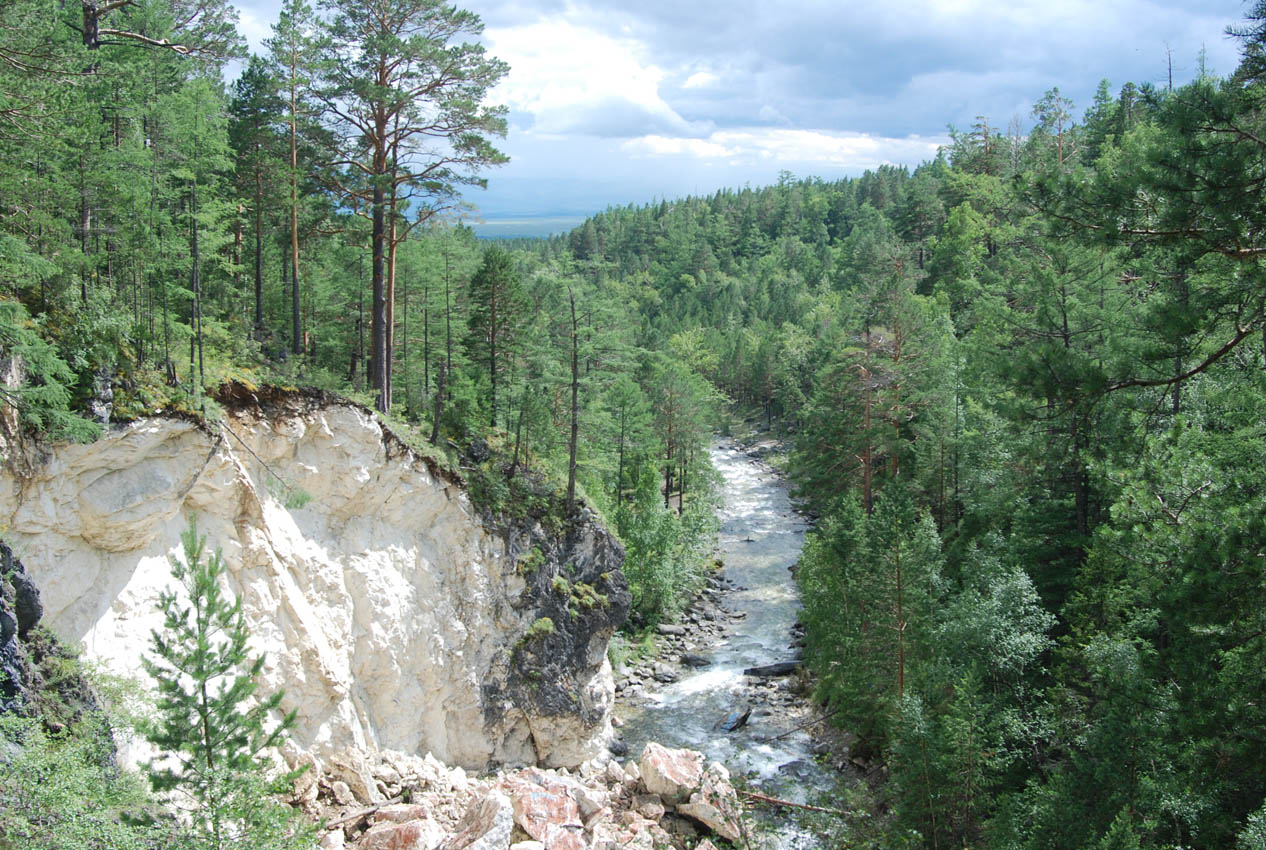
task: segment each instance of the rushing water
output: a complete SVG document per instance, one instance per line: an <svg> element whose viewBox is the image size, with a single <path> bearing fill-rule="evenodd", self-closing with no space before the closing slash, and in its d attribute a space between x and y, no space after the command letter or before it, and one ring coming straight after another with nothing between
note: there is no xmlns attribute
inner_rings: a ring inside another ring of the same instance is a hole
<svg viewBox="0 0 1266 850"><path fill-rule="evenodd" d="M792 659L791 630L801 603L789 569L799 558L807 525L793 509L784 480L765 465L748 457L730 441L719 441L711 447L712 462L723 478L720 547L725 566L723 575L739 586L722 597L723 610L746 613L717 644L698 650L713 663L699 670L684 669L680 680L651 693L649 703L625 706L622 735L635 755L649 739L669 746L690 747L726 764L732 772L746 775L753 786L801 802L812 790L832 787L835 777L813 762L809 734L796 728L807 717L754 696L750 686L767 687L744 676L743 669ZM750 705L755 709L747 725L730 734L719 728L731 713L741 711ZM808 846L807 837L784 825L776 844L784 848ZM772 687L783 688L788 680L775 679Z"/></svg>

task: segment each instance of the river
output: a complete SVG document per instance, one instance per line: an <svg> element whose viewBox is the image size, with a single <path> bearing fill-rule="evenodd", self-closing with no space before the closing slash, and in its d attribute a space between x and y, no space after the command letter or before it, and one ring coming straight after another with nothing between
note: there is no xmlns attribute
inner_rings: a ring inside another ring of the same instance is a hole
<svg viewBox="0 0 1266 850"><path fill-rule="evenodd" d="M755 680L743 675L743 669L793 659L792 630L801 603L789 569L799 558L808 524L794 510L784 478L726 439L712 445L711 460L723 479L719 549L725 566L721 575L738 586L721 598L722 609L745 614L724 637L698 651L710 660L710 665L699 669L685 668L679 681L658 688L635 702L621 706L622 736L636 755L647 741L700 750L710 759L720 761L754 788L802 803L813 791L833 788L837 776L814 762L809 734L797 728L811 717L803 702L788 695L789 679ZM774 822L769 846L787 849L813 847L810 837L787 822ZM753 707L749 722L735 732L727 733L719 727L732 713Z"/></svg>

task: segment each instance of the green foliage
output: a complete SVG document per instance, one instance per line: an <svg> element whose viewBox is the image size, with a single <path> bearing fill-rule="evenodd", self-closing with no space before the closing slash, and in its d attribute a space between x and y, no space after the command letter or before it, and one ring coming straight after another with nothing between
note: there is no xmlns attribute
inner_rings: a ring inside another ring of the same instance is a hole
<svg viewBox="0 0 1266 850"><path fill-rule="evenodd" d="M1246 825L1237 837L1236 850L1266 850L1266 804L1249 815Z"/></svg>
<svg viewBox="0 0 1266 850"><path fill-rule="evenodd" d="M311 502L313 496L303 488L286 482L272 473L268 478L268 492L286 508L290 510L296 510L301 509Z"/></svg>
<svg viewBox="0 0 1266 850"><path fill-rule="evenodd" d="M573 585L569 593L569 607L573 609L578 608L586 610L590 610L596 607L603 608L609 607L610 601L608 596L599 592L590 583L578 582Z"/></svg>
<svg viewBox="0 0 1266 850"><path fill-rule="evenodd" d="M165 838L163 829L144 823L151 803L139 778L114 766L110 733L89 720L55 736L46 730L41 719L0 715L0 746L5 750L0 759L0 847L38 847L47 850L128 850L153 847Z"/></svg>
<svg viewBox="0 0 1266 850"><path fill-rule="evenodd" d="M46 432L53 438L66 438L78 441L91 441L99 432L99 426L72 412L73 388L76 377L54 347L39 335L25 309L20 303L0 299L0 344L6 357L13 358L24 378L17 388L0 390L6 403L16 407L23 422L30 428Z"/></svg>
<svg viewBox="0 0 1266 850"><path fill-rule="evenodd" d="M555 630L554 624L551 618L547 617L540 617L532 623L524 634L524 639L527 640L544 637L553 634Z"/></svg>
<svg viewBox="0 0 1266 850"><path fill-rule="evenodd" d="M533 546L531 550L522 558L519 561L516 567L517 571L525 576L532 576L545 562L545 556L539 546Z"/></svg>
<svg viewBox="0 0 1266 850"><path fill-rule="evenodd" d="M866 515L855 502L845 503L806 549L801 564L806 600L805 622L812 647L810 663L820 677L820 693L852 729L864 737L879 741L892 735L908 685L913 692L933 662L935 643L930 637L941 592L939 537L926 514L921 514L902 488L891 488L883 493L873 515Z"/></svg>
<svg viewBox="0 0 1266 850"><path fill-rule="evenodd" d="M1262 529L1264 254L1265 6L1248 9L1243 67L1226 80L1207 75L1172 91L1102 84L1083 119L1055 88L1038 98L1033 132L1006 135L981 116L930 163L830 181L784 174L776 185L606 210L560 238L492 247L432 215L502 157L488 142L504 130L502 111L482 104L505 67L459 38L479 32L475 16L434 3L388 3L443 26L455 39L407 41L361 29L365 0L328 2L320 14L288 0L265 62L251 62L229 97L214 73L235 42L228 6L215 1L187 21L170 0L120 6L105 13L112 28L187 41L201 58L104 42L90 52L72 28L77 3L54 15L33 0L0 3L0 113L0 196L0 347L24 360L27 380L4 394L29 430L88 440L84 406L112 382L117 420L166 411L214 417L205 389L228 377L316 385L373 403L386 358L407 420L440 456L457 458L476 504L496 518L564 532L573 518L559 494L574 451L579 501L612 521L626 547L635 631L675 613L704 578L715 522L707 447L719 406L730 400L794 435L789 474L822 520L806 547L800 573L817 691L889 770L886 786L853 806L845 840L853 846L1137 847L1258 847L1262 842L1263 614ZM467 126L447 160L426 171L426 151L360 131L334 113L376 104L398 112L400 130L441 113ZM406 52L420 61L394 66L408 75L451 61L470 72L438 102L388 97L410 80L366 87L373 65ZM386 351L385 278L365 246L387 240L399 236L391 351ZM561 578L570 609L604 604L597 591ZM518 565L527 576L544 565L534 549ZM274 495L294 506L303 496L281 486Z"/></svg>
<svg viewBox="0 0 1266 850"><path fill-rule="evenodd" d="M204 559L205 538L199 538L193 516L182 537L183 559L171 557L172 572L181 590L162 593L158 605L164 616L164 629L152 635L152 655L141 661L157 687L156 718L143 728L147 739L165 754L148 765L151 783L157 791L175 792L177 802L189 807L193 845L216 850L234 847L294 849L310 845L310 836L291 811L269 797L286 789L295 776L288 774L269 782L267 752L279 745L295 717L292 712L267 731L270 715L281 705L281 691L259 701L253 698L264 659L248 660L248 638L240 600L224 596L225 568L218 551Z"/></svg>
<svg viewBox="0 0 1266 850"><path fill-rule="evenodd" d="M624 569L633 597L633 619L636 624L653 624L677 614L706 580L708 559L716 529L716 522L710 502L691 501L682 515L662 505L654 471L646 468L639 477L634 495L616 512L616 528L627 549Z"/></svg>
<svg viewBox="0 0 1266 850"><path fill-rule="evenodd" d="M471 360L481 364L487 376L489 389L488 410L490 425L496 427L498 410L497 391L498 383L504 381L512 367L521 341L525 314L524 295L518 272L510 255L495 245L485 250L482 264L470 281L471 308L466 353Z"/></svg>

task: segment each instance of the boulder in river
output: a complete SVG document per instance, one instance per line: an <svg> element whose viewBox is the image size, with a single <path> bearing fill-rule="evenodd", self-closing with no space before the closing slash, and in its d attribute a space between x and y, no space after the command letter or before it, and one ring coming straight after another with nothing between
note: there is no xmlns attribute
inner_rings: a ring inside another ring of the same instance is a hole
<svg viewBox="0 0 1266 850"><path fill-rule="evenodd" d="M732 713L722 725L723 732L733 732L746 725L752 714L752 707L748 706L745 711Z"/></svg>

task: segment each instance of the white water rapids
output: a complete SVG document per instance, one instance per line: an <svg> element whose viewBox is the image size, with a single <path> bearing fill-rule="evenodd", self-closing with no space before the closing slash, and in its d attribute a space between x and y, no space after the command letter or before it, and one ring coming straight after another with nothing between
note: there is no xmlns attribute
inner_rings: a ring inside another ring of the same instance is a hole
<svg viewBox="0 0 1266 850"><path fill-rule="evenodd" d="M788 679L753 680L743 675L743 669L793 659L791 630L801 603L789 569L799 558L808 524L794 510L783 478L727 440L713 444L710 457L722 478L720 549L725 566L722 575L739 586L720 599L723 610L746 613L717 644L699 650L712 664L700 669L683 668L681 680L649 693L650 702L620 706L626 724L620 733L635 756L647 740L696 749L747 778L752 786L783 798L802 802L815 791L833 788L836 776L814 762L808 733L795 727L809 719L752 693L751 685L772 691L787 686ZM783 824L772 837L774 847L799 848L812 846L808 835ZM732 733L720 729L731 713L744 711L749 705L754 709L747 725Z"/></svg>

